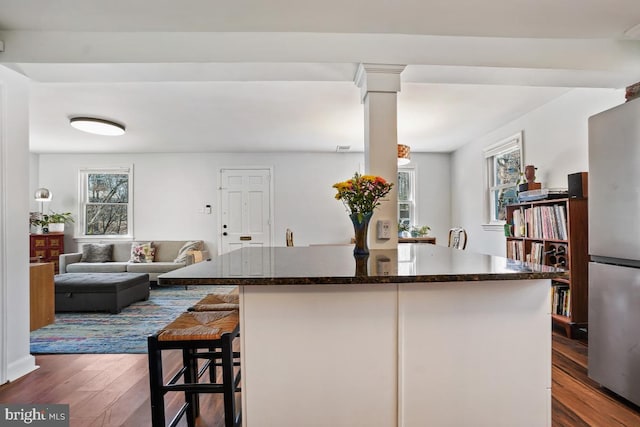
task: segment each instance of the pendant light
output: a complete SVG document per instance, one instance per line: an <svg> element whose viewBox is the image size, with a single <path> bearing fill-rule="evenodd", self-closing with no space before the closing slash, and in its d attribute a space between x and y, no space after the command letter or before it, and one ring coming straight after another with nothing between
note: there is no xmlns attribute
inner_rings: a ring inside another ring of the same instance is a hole
<svg viewBox="0 0 640 427"><path fill-rule="evenodd" d="M410 147L406 145L401 144L397 144L397 158L398 166L408 165L407 164L411 162L410 161Z"/></svg>

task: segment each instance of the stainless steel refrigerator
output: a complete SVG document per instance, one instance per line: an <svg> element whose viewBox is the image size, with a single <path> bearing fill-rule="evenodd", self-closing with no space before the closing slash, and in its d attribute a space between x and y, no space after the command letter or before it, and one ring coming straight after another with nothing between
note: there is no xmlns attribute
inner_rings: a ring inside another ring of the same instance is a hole
<svg viewBox="0 0 640 427"><path fill-rule="evenodd" d="M635 99L589 118L589 166L588 185L589 227L589 253L591 257L589 276L588 373L590 377L608 389L640 406L640 99Z"/></svg>

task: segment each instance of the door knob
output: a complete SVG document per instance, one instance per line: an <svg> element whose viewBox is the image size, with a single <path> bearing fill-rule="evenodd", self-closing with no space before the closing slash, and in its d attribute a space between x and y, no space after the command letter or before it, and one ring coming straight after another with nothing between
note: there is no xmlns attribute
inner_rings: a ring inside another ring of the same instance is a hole
<svg viewBox="0 0 640 427"><path fill-rule="evenodd" d="M227 236L229 234L227 232L223 232L223 236Z"/></svg>
<svg viewBox="0 0 640 427"><path fill-rule="evenodd" d="M223 228L225 228L226 230L227 226L226 223L225 225L224 223Z"/></svg>

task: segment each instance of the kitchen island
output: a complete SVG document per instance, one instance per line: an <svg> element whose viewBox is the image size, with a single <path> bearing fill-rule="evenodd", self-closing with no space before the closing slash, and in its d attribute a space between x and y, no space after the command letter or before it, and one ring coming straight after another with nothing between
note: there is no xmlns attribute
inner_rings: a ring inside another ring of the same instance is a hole
<svg viewBox="0 0 640 427"><path fill-rule="evenodd" d="M372 250L369 257L355 259L349 246L245 248L159 276L160 285L228 284L240 286L243 423L245 427L276 426L383 426L538 426L551 425L551 350L550 279L567 275L562 270L433 245L403 244L396 250Z"/></svg>

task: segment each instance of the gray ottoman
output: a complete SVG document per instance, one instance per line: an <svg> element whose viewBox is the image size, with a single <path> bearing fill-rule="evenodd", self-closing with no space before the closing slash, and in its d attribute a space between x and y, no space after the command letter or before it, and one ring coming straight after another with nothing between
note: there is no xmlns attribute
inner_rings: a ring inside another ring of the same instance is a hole
<svg viewBox="0 0 640 427"><path fill-rule="evenodd" d="M56 275L54 279L55 285L55 312L100 311L107 311L111 313L118 313L125 307L136 301L147 300L149 296L149 275L145 273L66 273Z"/></svg>

